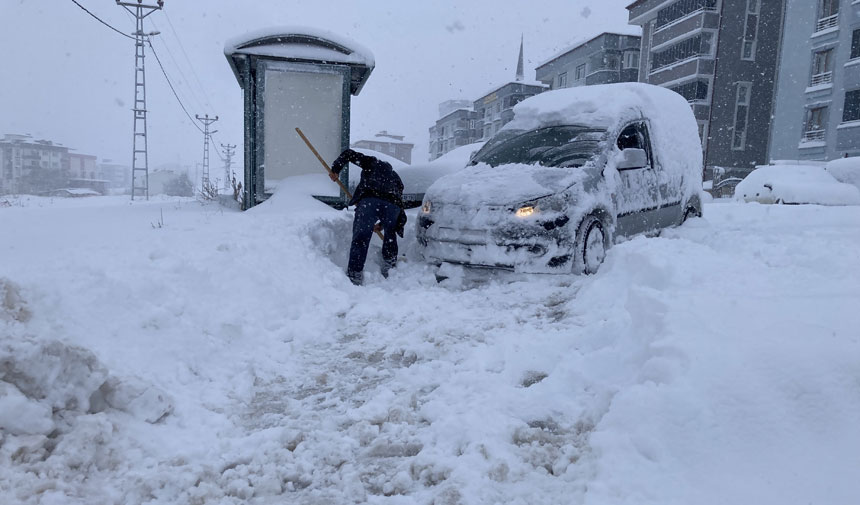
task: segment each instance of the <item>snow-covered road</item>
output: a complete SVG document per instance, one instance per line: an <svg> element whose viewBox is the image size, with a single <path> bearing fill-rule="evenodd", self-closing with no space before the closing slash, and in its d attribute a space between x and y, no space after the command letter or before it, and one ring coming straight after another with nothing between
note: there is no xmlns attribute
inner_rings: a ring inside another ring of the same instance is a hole
<svg viewBox="0 0 860 505"><path fill-rule="evenodd" d="M637 238L613 247L599 273L589 277L541 276L463 288L436 283L431 271L411 256L385 281L369 266L367 287L353 287L343 275L351 218L310 201L280 195L246 214L174 199L132 203L120 198L12 201L0 217L0 503L165 503L605 504L852 503L860 494L860 430L860 208L715 203L705 207L705 216L655 238Z"/></svg>

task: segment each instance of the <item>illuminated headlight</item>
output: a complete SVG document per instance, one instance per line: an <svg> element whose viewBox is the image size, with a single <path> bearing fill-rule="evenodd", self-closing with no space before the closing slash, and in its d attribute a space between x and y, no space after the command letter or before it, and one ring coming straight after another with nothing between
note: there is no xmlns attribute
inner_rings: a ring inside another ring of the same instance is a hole
<svg viewBox="0 0 860 505"><path fill-rule="evenodd" d="M431 202L428 200L423 203L422 207L422 211L424 214L428 214L431 212L432 208Z"/></svg>
<svg viewBox="0 0 860 505"><path fill-rule="evenodd" d="M538 211L536 207L532 205L527 205L521 207L516 210L515 215L519 218L525 218L533 215Z"/></svg>

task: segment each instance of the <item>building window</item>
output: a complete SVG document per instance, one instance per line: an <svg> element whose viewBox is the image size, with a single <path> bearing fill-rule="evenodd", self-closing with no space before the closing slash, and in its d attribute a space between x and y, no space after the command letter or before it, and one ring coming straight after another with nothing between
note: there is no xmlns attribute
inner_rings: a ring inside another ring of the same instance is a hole
<svg viewBox="0 0 860 505"><path fill-rule="evenodd" d="M732 150L744 150L746 146L746 136L748 124L749 111L751 88L751 83L747 82L739 82L737 86L735 114L735 118L732 141Z"/></svg>
<svg viewBox="0 0 860 505"><path fill-rule="evenodd" d="M827 107L817 107L809 109L807 115L807 119L804 130L803 141L822 141L825 137L825 128L827 112Z"/></svg>
<svg viewBox="0 0 860 505"><path fill-rule="evenodd" d="M669 88L684 97L688 102L703 101L707 99L708 95L708 90L709 84L707 80L702 79L700 80L694 80Z"/></svg>
<svg viewBox="0 0 860 505"><path fill-rule="evenodd" d="M843 122L856 121L860 121L860 89L847 91L845 95L845 99L843 111Z"/></svg>
<svg viewBox="0 0 860 505"><path fill-rule="evenodd" d="M558 75L558 88L563 88L567 87L567 73L565 72Z"/></svg>
<svg viewBox="0 0 860 505"><path fill-rule="evenodd" d="M717 1L715 0L680 0L660 10L657 15L656 28L658 29L676 20L698 11L707 10L715 10Z"/></svg>
<svg viewBox="0 0 860 505"><path fill-rule="evenodd" d="M759 12L759 0L747 0L747 7L745 21L744 38L742 46L742 51L741 58L745 60L754 60L757 39L757 35Z"/></svg>
<svg viewBox="0 0 860 505"><path fill-rule="evenodd" d="M840 0L820 0L819 7L819 14L816 26L816 31L820 31L838 26L838 20L839 4Z"/></svg>
<svg viewBox="0 0 860 505"><path fill-rule="evenodd" d="M575 72L575 80L579 81L585 78L586 66L585 64L581 64L576 67Z"/></svg>
<svg viewBox="0 0 860 505"><path fill-rule="evenodd" d="M814 86L832 83L832 61L833 49L826 49L826 50L815 52L813 55L813 62L812 75L810 85Z"/></svg>
<svg viewBox="0 0 860 505"><path fill-rule="evenodd" d="M854 29L852 36L852 40L850 52L850 59L860 58L860 29Z"/></svg>
<svg viewBox="0 0 860 505"><path fill-rule="evenodd" d="M612 54L608 54L603 56L603 64L604 68L607 68L613 70L617 70L619 67L619 60L617 55Z"/></svg>
<svg viewBox="0 0 860 505"><path fill-rule="evenodd" d="M713 33L709 32L704 32L684 40L660 52L652 53L652 72L675 63L699 56L706 56L711 54Z"/></svg>
<svg viewBox="0 0 860 505"><path fill-rule="evenodd" d="M839 5L841 0L820 0L820 13L819 18L823 18L835 15L837 15L839 11Z"/></svg>
<svg viewBox="0 0 860 505"><path fill-rule="evenodd" d="M623 62L623 69L637 69L639 65L639 51L628 51L624 53Z"/></svg>

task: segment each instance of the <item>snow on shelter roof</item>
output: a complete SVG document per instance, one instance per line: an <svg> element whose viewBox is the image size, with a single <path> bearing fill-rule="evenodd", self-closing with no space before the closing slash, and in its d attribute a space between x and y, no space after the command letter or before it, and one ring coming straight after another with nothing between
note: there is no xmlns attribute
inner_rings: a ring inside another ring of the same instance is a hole
<svg viewBox="0 0 860 505"><path fill-rule="evenodd" d="M369 49L343 36L324 30L299 26L281 26L257 30L226 40L224 53L237 79L241 85L242 79L238 61L247 56L256 56L287 61L330 64L340 64L350 66L352 70L350 92L354 95L358 94L375 66L374 56Z"/></svg>

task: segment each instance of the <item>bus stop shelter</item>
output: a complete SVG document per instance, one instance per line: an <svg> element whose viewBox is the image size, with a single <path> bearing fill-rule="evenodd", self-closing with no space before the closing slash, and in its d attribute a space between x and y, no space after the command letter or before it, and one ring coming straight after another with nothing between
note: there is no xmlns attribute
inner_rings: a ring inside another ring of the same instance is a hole
<svg viewBox="0 0 860 505"><path fill-rule="evenodd" d="M349 145L351 96L360 92L374 67L374 58L371 52L352 41L333 33L301 27L282 27L253 32L228 41L225 46L225 55L243 91L244 101L244 208L249 208L267 199L277 186L290 177L311 174L325 175L319 162L294 129L300 127L325 160L330 163ZM346 197L337 186L329 181L314 197L335 206L345 205ZM349 186L349 168L340 173L342 182Z"/></svg>

